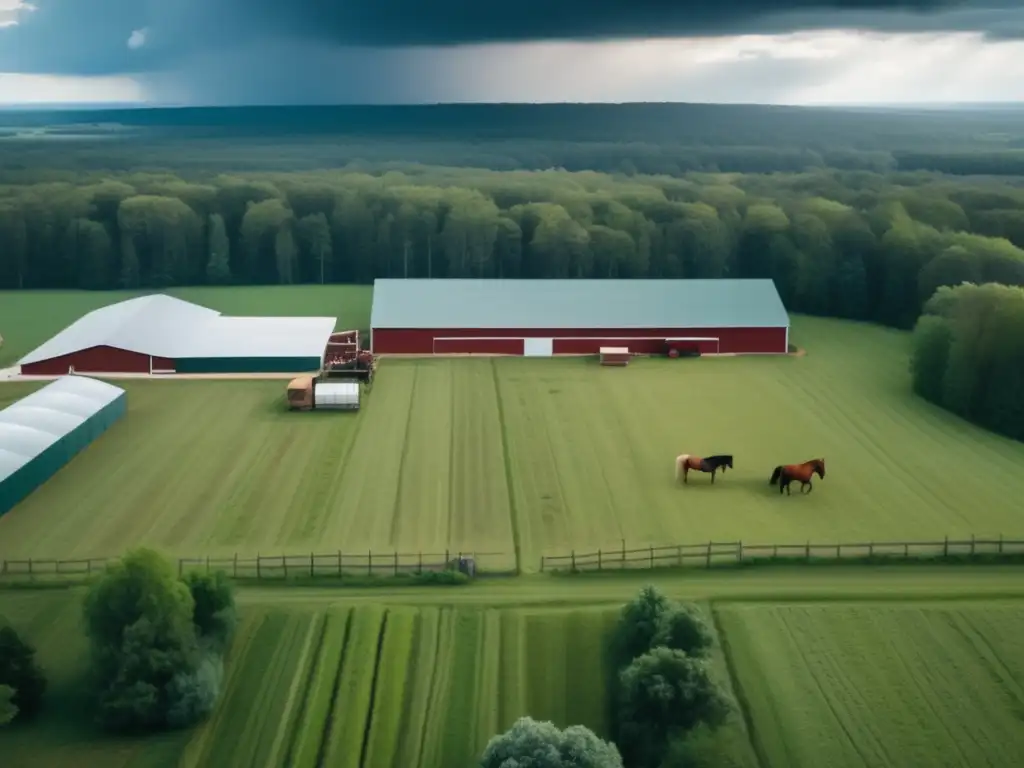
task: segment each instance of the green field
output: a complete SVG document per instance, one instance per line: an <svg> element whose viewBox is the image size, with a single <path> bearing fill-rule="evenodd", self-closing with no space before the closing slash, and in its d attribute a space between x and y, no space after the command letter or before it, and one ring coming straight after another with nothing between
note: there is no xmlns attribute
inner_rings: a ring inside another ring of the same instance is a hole
<svg viewBox="0 0 1024 768"><path fill-rule="evenodd" d="M228 315L250 316L338 316L338 329L368 329L372 291L368 286L310 285L230 288L195 287L166 289L161 292L214 309ZM0 368L10 365L85 314L100 307L140 295L140 291L0 291L0 335L4 342L0 349Z"/></svg>
<svg viewBox="0 0 1024 768"><path fill-rule="evenodd" d="M767 765L782 768L828 765L837 768L868 766L1017 766L1024 763L1024 612L1020 603L971 602L918 606L871 605L733 606L718 609L718 617L728 641L732 663L750 710L756 743Z"/></svg>
<svg viewBox="0 0 1024 768"><path fill-rule="evenodd" d="M173 766L299 766L410 767L469 768L489 737L524 714L562 724L581 723L606 734L604 702L609 682L602 668L603 644L618 607L644 583L637 575L558 581L537 577L485 582L464 589L418 589L410 593L312 588L241 589L239 596L242 618L230 655L222 700L209 721L191 731L140 739L102 737L91 727L85 702L87 659L80 621L80 590L0 590L0 610L35 642L52 687L39 722L0 732L0 753L13 765L45 767L84 764L113 768ZM746 706L752 732L739 710L709 744L720 768L757 768L812 765L882 765L1017 766L1024 747L1019 730L1023 677L1021 639L1024 582L1015 568L981 567L923 567L914 569L838 567L811 578L801 569L664 576L657 581L669 596L701 600L714 613L728 643L713 654L713 670ZM826 605L814 596L824 591L838 599Z"/></svg>
<svg viewBox="0 0 1024 768"><path fill-rule="evenodd" d="M588 550L717 540L756 543L912 540L1022 533L1018 499L1024 496L1024 446L986 433L910 395L904 333L836 321L798 318L793 337L810 352L805 357L638 361L625 369L605 369L588 360L474 359L385 360L359 414L287 413L280 381L127 381L129 415L0 522L0 558L109 556L142 542L182 556L319 552L480 552L480 567L502 569L537 570L541 554ZM829 473L808 496L781 497L767 482L772 466L824 455ZM734 453L737 465L712 487L705 475L692 474L688 488L673 483L673 460L680 453ZM12 401L38 384L5 384L0 397Z"/></svg>

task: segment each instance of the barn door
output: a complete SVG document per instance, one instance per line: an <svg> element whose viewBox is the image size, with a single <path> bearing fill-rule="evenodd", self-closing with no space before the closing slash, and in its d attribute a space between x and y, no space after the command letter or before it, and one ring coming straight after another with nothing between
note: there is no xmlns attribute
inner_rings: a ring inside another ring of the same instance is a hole
<svg viewBox="0 0 1024 768"><path fill-rule="evenodd" d="M524 356L549 357L553 355L553 338L526 338L524 341Z"/></svg>

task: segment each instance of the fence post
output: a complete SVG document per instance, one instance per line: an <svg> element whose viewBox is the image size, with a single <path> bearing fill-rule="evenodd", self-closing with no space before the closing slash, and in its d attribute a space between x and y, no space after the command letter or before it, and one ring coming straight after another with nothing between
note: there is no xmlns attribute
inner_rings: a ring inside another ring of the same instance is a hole
<svg viewBox="0 0 1024 768"><path fill-rule="evenodd" d="M841 549L842 545L837 543L836 548L836 560L841 559Z"/></svg>
<svg viewBox="0 0 1024 768"><path fill-rule="evenodd" d="M1003 534L1000 534L999 541L999 547L998 551L1001 556L1003 553Z"/></svg>
<svg viewBox="0 0 1024 768"><path fill-rule="evenodd" d="M810 542L808 541L806 542L805 553L805 557L808 562L810 561Z"/></svg>
<svg viewBox="0 0 1024 768"><path fill-rule="evenodd" d="M743 548L742 541L737 542L736 553L737 562L742 564L743 558Z"/></svg>
<svg viewBox="0 0 1024 768"><path fill-rule="evenodd" d="M338 553L338 565L337 572L339 579L342 576L343 568L342 552L339 548Z"/></svg>
<svg viewBox="0 0 1024 768"><path fill-rule="evenodd" d="M652 545L650 548L650 568L654 569L654 549Z"/></svg>
<svg viewBox="0 0 1024 768"><path fill-rule="evenodd" d="M602 554L600 549L599 548L597 555L598 553L598 570L601 571L602 569Z"/></svg>
<svg viewBox="0 0 1024 768"><path fill-rule="evenodd" d="M261 578L261 557L258 551L256 560L257 572L257 579L260 580Z"/></svg>
<svg viewBox="0 0 1024 768"><path fill-rule="evenodd" d="M286 555L282 555L281 558L283 573L284 578L287 579L287 562Z"/></svg>
<svg viewBox="0 0 1024 768"><path fill-rule="evenodd" d="M873 546L873 542L869 542L869 558L873 558L874 557Z"/></svg>
<svg viewBox="0 0 1024 768"><path fill-rule="evenodd" d="M624 537L621 542L622 544L621 555L620 568L625 568L626 558L626 545Z"/></svg>
<svg viewBox="0 0 1024 768"><path fill-rule="evenodd" d="M947 534L944 539L944 548L943 555L944 559L948 559L949 551L949 538Z"/></svg>
<svg viewBox="0 0 1024 768"><path fill-rule="evenodd" d="M571 571L574 572L576 571L576 565L575 552L576 551L572 550L571 555Z"/></svg>
<svg viewBox="0 0 1024 768"><path fill-rule="evenodd" d="M368 575L372 576L372 550L368 550Z"/></svg>
<svg viewBox="0 0 1024 768"><path fill-rule="evenodd" d="M446 548L445 553L443 569L447 571L450 558L449 548Z"/></svg>
<svg viewBox="0 0 1024 768"><path fill-rule="evenodd" d="M418 574L422 574L423 561L422 552L422 551L419 552L418 563Z"/></svg>
<svg viewBox="0 0 1024 768"><path fill-rule="evenodd" d="M905 559L909 559L909 542L904 542L904 555Z"/></svg>
<svg viewBox="0 0 1024 768"><path fill-rule="evenodd" d="M32 575L33 571L32 560L33 559L29 558L28 563L28 571L29 575Z"/></svg>
<svg viewBox="0 0 1024 768"><path fill-rule="evenodd" d="M237 579L238 573L238 555L237 550L233 558L233 578Z"/></svg>
<svg viewBox="0 0 1024 768"><path fill-rule="evenodd" d="M679 545L677 549L678 566L682 567L683 563L682 545Z"/></svg>
<svg viewBox="0 0 1024 768"><path fill-rule="evenodd" d="M540 571L544 573L546 560L544 555L541 555L540 570Z"/></svg>
<svg viewBox="0 0 1024 768"><path fill-rule="evenodd" d="M777 543L773 545L773 552L772 556L773 560L778 558L778 545Z"/></svg>
<svg viewBox="0 0 1024 768"><path fill-rule="evenodd" d="M315 553L311 552L310 557L310 578L314 578L314 554Z"/></svg>
<svg viewBox="0 0 1024 768"><path fill-rule="evenodd" d="M399 569L399 557L397 551L394 554L394 575L397 576Z"/></svg>
<svg viewBox="0 0 1024 768"><path fill-rule="evenodd" d="M711 565L711 555L712 543L713 542L709 541L706 548L706 568L710 569Z"/></svg>
<svg viewBox="0 0 1024 768"><path fill-rule="evenodd" d="M973 557L975 554L975 536L976 535L972 534L971 543L971 556Z"/></svg>

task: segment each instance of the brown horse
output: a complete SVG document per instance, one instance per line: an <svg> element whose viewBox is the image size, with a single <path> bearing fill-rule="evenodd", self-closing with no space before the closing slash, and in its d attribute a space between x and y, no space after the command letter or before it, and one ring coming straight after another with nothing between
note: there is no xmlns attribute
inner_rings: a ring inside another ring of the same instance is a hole
<svg viewBox="0 0 1024 768"><path fill-rule="evenodd" d="M809 493L813 490L812 477L816 472L823 480L825 476L825 462L823 458L818 458L796 465L780 465L775 468L770 480L770 485L779 484L780 494L784 491L791 496L790 485L793 481L799 481L801 485L801 493Z"/></svg>
<svg viewBox="0 0 1024 768"><path fill-rule="evenodd" d="M711 474L712 485L715 480L715 474L720 469L724 473L727 468L733 468L733 455L718 455L705 458L698 457L687 454L683 454L677 457L675 465L675 475L677 483L680 478L687 484L688 471L693 470Z"/></svg>

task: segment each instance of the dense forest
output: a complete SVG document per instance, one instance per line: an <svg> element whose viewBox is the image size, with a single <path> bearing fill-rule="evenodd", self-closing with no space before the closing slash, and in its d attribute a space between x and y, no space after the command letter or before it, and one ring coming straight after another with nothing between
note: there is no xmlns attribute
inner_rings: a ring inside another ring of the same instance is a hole
<svg viewBox="0 0 1024 768"><path fill-rule="evenodd" d="M997 181L932 175L819 170L788 174L688 174L682 177L609 175L595 172L514 172L411 166L401 170L177 175L169 171L80 172L72 179L0 186L0 288L128 288L215 283L369 282L376 277L772 277L791 310L875 321L909 329L936 287L970 280L1024 285L1024 189Z"/></svg>

